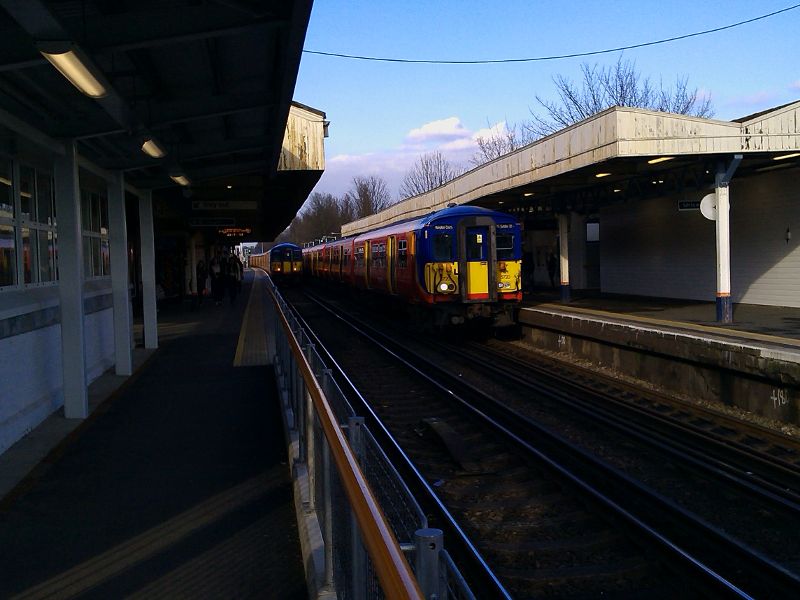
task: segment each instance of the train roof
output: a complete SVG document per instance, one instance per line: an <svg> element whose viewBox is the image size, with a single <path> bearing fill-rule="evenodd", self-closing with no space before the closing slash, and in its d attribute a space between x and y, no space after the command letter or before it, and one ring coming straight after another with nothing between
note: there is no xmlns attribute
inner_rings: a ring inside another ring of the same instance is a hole
<svg viewBox="0 0 800 600"><path fill-rule="evenodd" d="M290 242L283 242L276 245L269 249L270 252L277 249L295 249L299 250L302 248L298 245Z"/></svg>
<svg viewBox="0 0 800 600"><path fill-rule="evenodd" d="M427 226L436 221L444 220L469 216L494 216L504 221L517 221L516 217L509 214L477 206L459 205L432 212L420 217L411 218L355 235L317 244L306 250L311 250L324 247L328 245L335 245L355 240L366 239L373 237L377 234L386 235L418 229Z"/></svg>

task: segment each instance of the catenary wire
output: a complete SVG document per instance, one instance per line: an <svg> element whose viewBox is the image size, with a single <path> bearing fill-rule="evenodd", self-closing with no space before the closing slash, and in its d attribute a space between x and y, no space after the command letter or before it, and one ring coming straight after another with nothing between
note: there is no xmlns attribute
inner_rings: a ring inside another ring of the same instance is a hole
<svg viewBox="0 0 800 600"><path fill-rule="evenodd" d="M523 58L471 60L450 60L412 59L368 56L310 50L302 50L307 54L366 61L420 64L472 65L483 64L517 63L546 61L590 56L610 53L652 46L715 33L738 27L768 18L799 8L800 4L797 4L766 14L720 27L648 42L594 51L557 55Z"/></svg>

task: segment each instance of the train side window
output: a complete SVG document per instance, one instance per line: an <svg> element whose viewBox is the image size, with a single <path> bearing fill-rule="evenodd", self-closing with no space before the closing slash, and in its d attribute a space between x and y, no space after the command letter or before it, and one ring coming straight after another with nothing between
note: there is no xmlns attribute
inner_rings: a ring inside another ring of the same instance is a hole
<svg viewBox="0 0 800 600"><path fill-rule="evenodd" d="M514 257L514 238L513 234L496 234L496 251L498 260L512 260Z"/></svg>
<svg viewBox="0 0 800 600"><path fill-rule="evenodd" d="M433 259L437 262L448 262L452 261L453 252L453 248L452 236L449 234L436 234L433 239Z"/></svg>
<svg viewBox="0 0 800 600"><path fill-rule="evenodd" d="M398 240L398 267L404 268L407 267L407 240Z"/></svg>
<svg viewBox="0 0 800 600"><path fill-rule="evenodd" d="M350 253L350 249L348 248L344 248L343 259L343 266L347 266L349 262Z"/></svg>
<svg viewBox="0 0 800 600"><path fill-rule="evenodd" d="M364 247L365 246L361 245L355 248L355 262L358 266L362 266L364 263Z"/></svg>

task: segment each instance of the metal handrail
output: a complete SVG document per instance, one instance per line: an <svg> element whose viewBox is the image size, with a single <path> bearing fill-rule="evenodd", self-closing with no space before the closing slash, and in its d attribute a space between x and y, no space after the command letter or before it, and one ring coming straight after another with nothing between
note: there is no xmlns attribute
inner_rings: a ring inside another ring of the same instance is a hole
<svg viewBox="0 0 800 600"><path fill-rule="evenodd" d="M388 599L424 599L412 571L360 467L314 374L297 339L280 307L273 290L268 289L277 309L277 313L309 395L316 410L345 491L362 535L364 545L370 557L384 593Z"/></svg>

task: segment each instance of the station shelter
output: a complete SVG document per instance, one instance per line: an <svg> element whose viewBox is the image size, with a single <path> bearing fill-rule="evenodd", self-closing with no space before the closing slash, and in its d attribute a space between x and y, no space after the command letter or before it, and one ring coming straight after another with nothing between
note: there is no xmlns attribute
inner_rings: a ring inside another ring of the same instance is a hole
<svg viewBox="0 0 800 600"><path fill-rule="evenodd" d="M88 416L87 387L108 369L130 376L134 345L157 348L158 302L197 294L196 262L244 241L274 238L290 222L324 170L323 142L327 125L324 113L291 101L311 8L311 1L205 2L127 2L40 0L21 2L0 1L0 382L0 454L60 408L68 419ZM143 339L137 340L132 332L134 311L143 320Z"/></svg>

